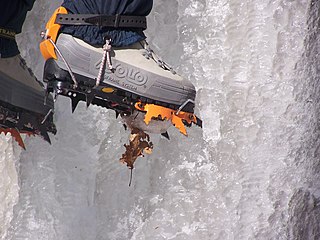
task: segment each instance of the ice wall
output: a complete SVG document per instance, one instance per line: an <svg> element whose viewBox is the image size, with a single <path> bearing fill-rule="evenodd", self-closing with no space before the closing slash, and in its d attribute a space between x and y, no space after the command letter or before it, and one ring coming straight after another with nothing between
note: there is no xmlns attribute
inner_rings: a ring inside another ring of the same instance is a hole
<svg viewBox="0 0 320 240"><path fill-rule="evenodd" d="M18 179L18 174L17 170L19 166L19 158L21 150L16 146L18 144L13 144L11 134L4 135L3 132L0 136L0 190L1 188L0 195L0 239L6 239L7 235L7 230L13 217L13 209L14 205L18 202L18 194L19 190Z"/></svg>
<svg viewBox="0 0 320 240"><path fill-rule="evenodd" d="M318 47L319 2L306 0L299 1L279 0L265 1L209 0L155 1L153 11L149 18L148 38L154 49L183 75L193 81L198 90L197 111L205 122L203 131L195 127L189 130L189 138L182 137L174 128L169 131L171 142L153 135L155 150L152 155L139 160L134 171L133 186L128 188L129 171L118 162L128 135L112 112L91 106L87 111L83 103L72 116L68 100L60 98L57 103L56 118L58 133L52 140L51 147L39 139L31 139L26 142L27 151L22 154L19 167L20 188L19 197L9 198L11 205L5 210L13 216L9 229L5 231L6 239L96 239L100 240L115 239L207 239L317 239L320 233L317 221L319 217L319 192L317 188L319 181L319 133L318 81L319 72ZM24 27L25 33L19 40L23 56L34 70L37 76L41 77L42 63L34 37L59 2L38 0ZM12 214L12 205L18 201Z"/></svg>

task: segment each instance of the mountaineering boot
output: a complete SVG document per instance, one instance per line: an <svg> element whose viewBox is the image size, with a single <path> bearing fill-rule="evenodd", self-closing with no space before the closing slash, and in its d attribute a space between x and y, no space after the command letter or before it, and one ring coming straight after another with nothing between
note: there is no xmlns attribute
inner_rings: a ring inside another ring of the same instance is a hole
<svg viewBox="0 0 320 240"><path fill-rule="evenodd" d="M21 146L24 147L20 134L21 133L25 133L31 135L41 135L46 141L50 142L48 132L55 133L56 131L53 121L53 102L52 97L47 98L46 105L44 104L45 94L46 94L40 82L37 81L31 70L27 67L25 62L20 55L8 58L0 58L0 128L0 132L11 133Z"/></svg>
<svg viewBox="0 0 320 240"><path fill-rule="evenodd" d="M44 39L40 45L40 49L45 61L43 81L47 83L47 93L53 92L55 100L58 95L71 97L72 111L74 111L79 101L85 101L88 105L93 104L115 110L125 121L129 127L134 127L144 130L153 130L147 128L147 124L151 128L152 122L157 121L156 124L165 123L155 132L166 133L168 120L179 129L181 133L186 134L185 126L190 127L193 123L201 127L201 120L194 115L194 110L196 93L194 85L189 81L176 74L173 69L160 59L150 48L145 40L139 41L124 47L112 47L112 39L106 37L104 47L93 46L80 39L68 34L59 32L61 24L88 24L92 21L99 20L96 24L125 24L145 24L144 20L135 16L100 16L68 14L65 8L59 7L46 25L46 31L42 33ZM143 114L144 126L136 121L142 118L136 116Z"/></svg>
<svg viewBox="0 0 320 240"><path fill-rule="evenodd" d="M110 54L111 56L111 69L106 66L103 79L101 79L100 84L106 84L133 94L142 99L147 99L153 103L160 103L160 105L169 106L176 109L189 100L190 104L184 109L193 112L193 104L191 104L195 99L196 92L194 87L190 81L184 79L175 73L171 68L158 58L148 46L145 41L141 41L130 46L118 48L112 47ZM56 44L72 71L80 79L87 79L95 83L99 73L104 52L102 48L97 48L90 45L81 40L66 34L60 34ZM71 82L71 78L68 75L68 70L66 64L59 55L57 61L47 61L45 67L44 80L49 81L57 77L66 76L66 78L58 80Z"/></svg>
<svg viewBox="0 0 320 240"><path fill-rule="evenodd" d="M46 61L44 71L44 82L48 83L47 90L63 95L68 96L72 99L72 107L74 111L77 102L81 100L86 101L89 106L91 103L113 109L120 113L125 119L130 121L132 126L146 131L164 133L168 126L165 122L158 121L156 125L163 125L156 131L152 131L156 127L146 127L150 123L145 121L145 124L132 123L133 119L129 120L128 115L132 115L133 111L147 112L144 104L159 106L163 107L152 111L151 120L160 116L160 120L165 118L168 120L175 117L170 117L177 112L189 113L189 115L179 115L180 120L186 120L188 126L193 122L201 127L201 122L194 114L194 103L196 95L195 88L191 82L182 78L177 74L165 63L158 58L149 47L146 41L141 41L127 47L112 47L109 54L110 59L103 60L104 51L103 48L96 48L73 36L61 33L57 39L56 46L62 56L57 55L57 61L52 58ZM184 122L180 124L173 123L185 136ZM104 73L102 79L100 73L102 64L105 64L104 68ZM110 99L110 103L101 104L102 99L106 100ZM81 89L85 96L80 97ZM73 79L69 71L72 71ZM72 87L74 83L78 87Z"/></svg>

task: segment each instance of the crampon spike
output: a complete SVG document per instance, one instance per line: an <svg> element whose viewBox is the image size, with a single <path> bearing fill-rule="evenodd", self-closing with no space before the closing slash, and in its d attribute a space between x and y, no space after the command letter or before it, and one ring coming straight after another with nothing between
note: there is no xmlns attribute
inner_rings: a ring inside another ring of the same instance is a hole
<svg viewBox="0 0 320 240"><path fill-rule="evenodd" d="M79 99L75 98L71 98L72 112L73 114L79 102Z"/></svg>
<svg viewBox="0 0 320 240"><path fill-rule="evenodd" d="M170 138L168 132L167 131L163 133L161 133L162 136L169 140L170 140Z"/></svg>
<svg viewBox="0 0 320 240"><path fill-rule="evenodd" d="M49 143L50 145L51 143L51 141L47 131L45 128L41 126L40 129L40 134L43 138L43 139Z"/></svg>
<svg viewBox="0 0 320 240"><path fill-rule="evenodd" d="M197 117L196 118L196 125L200 127L201 129L202 127L202 120Z"/></svg>
<svg viewBox="0 0 320 240"><path fill-rule="evenodd" d="M13 128L0 128L0 133L4 132L4 133L6 136L9 132L13 138L19 145L21 147L25 150L26 150L25 145L19 131L17 129Z"/></svg>
<svg viewBox="0 0 320 240"><path fill-rule="evenodd" d="M89 107L95 97L95 96L92 92L87 94L86 95L86 99L87 109Z"/></svg>

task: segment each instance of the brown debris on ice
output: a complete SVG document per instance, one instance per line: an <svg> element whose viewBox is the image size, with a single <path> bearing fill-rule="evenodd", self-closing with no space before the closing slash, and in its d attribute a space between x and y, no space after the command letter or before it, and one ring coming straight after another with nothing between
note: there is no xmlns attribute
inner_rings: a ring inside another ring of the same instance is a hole
<svg viewBox="0 0 320 240"><path fill-rule="evenodd" d="M125 152L120 159L121 163L126 163L129 169L133 169L134 167L134 163L139 156L144 156L143 153L150 154L152 153L153 145L148 134L141 130L136 128L133 128L130 135L129 144L124 144L126 150Z"/></svg>

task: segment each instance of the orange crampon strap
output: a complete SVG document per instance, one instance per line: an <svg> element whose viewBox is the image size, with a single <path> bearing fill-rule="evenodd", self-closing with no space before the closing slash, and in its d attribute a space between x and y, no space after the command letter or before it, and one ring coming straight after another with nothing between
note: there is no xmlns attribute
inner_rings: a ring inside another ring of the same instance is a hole
<svg viewBox="0 0 320 240"><path fill-rule="evenodd" d="M56 21L57 14L68 14L67 10L63 7L59 7L53 14L49 21L47 22L46 27L46 32L42 34L44 39L40 44L40 50L45 60L52 58L57 59L57 55L56 55L54 47L50 40L51 40L55 43L61 26L60 24L55 23Z"/></svg>
<svg viewBox="0 0 320 240"><path fill-rule="evenodd" d="M190 125L193 123L197 124L197 118L195 114L181 111L178 111L168 108L157 105L151 104L144 104L140 102L136 102L135 107L136 109L147 113L145 114L144 123L149 124L152 118L153 119L170 120L175 127L183 134L187 136L187 132L185 126L186 125Z"/></svg>

